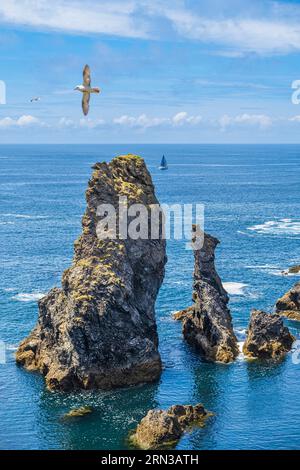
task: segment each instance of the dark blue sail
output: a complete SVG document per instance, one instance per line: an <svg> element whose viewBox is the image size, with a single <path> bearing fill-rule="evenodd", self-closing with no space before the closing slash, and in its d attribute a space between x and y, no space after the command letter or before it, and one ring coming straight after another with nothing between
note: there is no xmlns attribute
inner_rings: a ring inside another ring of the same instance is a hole
<svg viewBox="0 0 300 470"><path fill-rule="evenodd" d="M160 166L159 165L159 169L163 170L168 169L168 167L166 159L164 155L163 155Z"/></svg>

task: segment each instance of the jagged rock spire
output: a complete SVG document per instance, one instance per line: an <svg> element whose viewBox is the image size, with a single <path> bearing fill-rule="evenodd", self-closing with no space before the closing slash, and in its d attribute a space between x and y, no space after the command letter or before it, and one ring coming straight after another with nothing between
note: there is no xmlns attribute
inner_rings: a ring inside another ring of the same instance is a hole
<svg viewBox="0 0 300 470"><path fill-rule="evenodd" d="M159 238L155 240L139 239L100 239L97 235L97 224L99 220L97 209L100 204L110 204L117 210L117 220L119 220L119 196L127 197L129 204L140 203L148 208L153 204L158 204L151 178L143 159L133 155L115 157L110 163L97 163L86 192L87 206L82 222L82 234L75 243L75 252L72 266L62 274L62 288L53 288L39 303L39 316L37 325L27 338L20 344L16 357L17 362L30 370L39 370L45 377L47 386L52 389L72 390L78 388L109 388L152 381L159 377L161 370L161 363L158 346L154 307L155 301L164 276L164 266L166 262L165 240Z"/></svg>
<svg viewBox="0 0 300 470"><path fill-rule="evenodd" d="M224 362L230 362L234 360L239 352L237 342L232 325L232 319L227 305L229 298L215 269L215 249L219 242L217 239L208 234L201 232L198 227L193 226L193 242L195 242L195 237L201 235L203 242L201 248L194 250L194 258L195 262L194 271L194 284L193 297L194 305L182 311L175 314L175 318L183 320L183 335L188 342L196 347L202 356L208 360Z"/></svg>

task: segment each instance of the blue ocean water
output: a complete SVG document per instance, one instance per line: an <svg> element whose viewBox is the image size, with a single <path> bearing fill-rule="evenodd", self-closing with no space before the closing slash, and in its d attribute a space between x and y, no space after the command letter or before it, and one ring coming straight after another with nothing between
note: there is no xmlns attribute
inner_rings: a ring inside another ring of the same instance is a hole
<svg viewBox="0 0 300 470"><path fill-rule="evenodd" d="M178 445L178 449L295 449L300 447L300 364L295 364L290 353L281 363L247 362L241 356L234 364L226 365L205 363L182 339L180 324L172 320L171 313L190 304L191 296L193 261L192 252L185 249L185 241L169 241L166 277L158 297L156 310L161 352L164 368L160 381L154 384L106 392L82 392L74 394L52 393L45 390L43 379L39 374L27 372L15 365L14 354L17 345L29 332L37 320L37 298L59 283L62 272L71 262L74 241L81 229L81 217L85 208L84 194L93 163L129 152L137 153L144 157L151 172L160 202L170 203L205 203L205 229L220 239L221 243L217 251L217 268L231 295L230 306L238 339L243 339L251 308L260 308L272 311L275 300L297 281L297 276L281 276L280 271L300 261L300 175L299 168L300 146L212 145L127 145L64 146L0 146L0 338L6 345L6 364L0 364L0 449L127 449L126 436L151 407L165 408L175 403L202 403L215 414L203 429L197 429L185 435ZM91 404L95 412L83 419L64 421L61 416L71 408ZM169 171L161 172L157 168L163 153L167 156ZM294 335L299 336L300 323L287 322Z"/></svg>

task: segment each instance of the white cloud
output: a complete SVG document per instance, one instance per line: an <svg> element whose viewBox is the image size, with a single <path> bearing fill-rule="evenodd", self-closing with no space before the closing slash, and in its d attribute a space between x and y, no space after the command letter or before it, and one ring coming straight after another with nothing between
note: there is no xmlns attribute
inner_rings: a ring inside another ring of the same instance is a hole
<svg viewBox="0 0 300 470"><path fill-rule="evenodd" d="M142 115L136 117L127 115L123 115L114 119L113 118L113 123L118 125L145 129L150 128L157 127L165 125L170 126L197 125L202 121L202 117L199 115L194 116L187 113L183 111L178 113L171 117L149 117L145 114L140 114Z"/></svg>
<svg viewBox="0 0 300 470"><path fill-rule="evenodd" d="M187 112L180 112L173 116L172 121L175 126L187 124L191 124L194 125L199 124L202 120L202 116L198 115L194 116L189 116Z"/></svg>
<svg viewBox="0 0 300 470"><path fill-rule="evenodd" d="M145 114L141 114L140 116L136 117L131 116L127 115L123 115L117 118L113 119L113 123L116 124L123 126L131 127L135 127L144 129L154 127L160 126L169 122L168 118L153 117L149 117Z"/></svg>
<svg viewBox="0 0 300 470"><path fill-rule="evenodd" d="M222 130L226 130L230 126L240 125L251 126L255 126L261 129L266 129L272 125L272 120L270 116L263 114L249 114L246 113L238 115L232 117L226 114L219 118L218 122Z"/></svg>
<svg viewBox="0 0 300 470"><path fill-rule="evenodd" d="M0 6L0 22L23 26L41 30L47 29L82 34L104 34L135 38L163 38L172 36L170 25L174 31L182 37L217 46L217 50L210 53L226 57L237 58L253 52L259 54L284 54L300 50L300 5L280 5L276 2L263 2L263 8L256 6L261 2L251 2L251 8L247 5L243 6L243 2L237 2L236 6L228 14L229 9L205 13L204 5L190 2L188 6L184 0L175 0L168 2L164 0L105 0L99 2L92 0L20 0L2 0Z"/></svg>
<svg viewBox="0 0 300 470"><path fill-rule="evenodd" d="M238 57L247 52L255 52L261 54L288 53L296 50L300 50L300 29L298 19L273 17L271 10L267 19L242 17L238 18L214 19L207 18L194 14L187 10L167 10L166 15L171 21L178 32L183 36L201 41L207 43L221 44L229 49L228 51L222 51L220 55L228 55L232 57Z"/></svg>
<svg viewBox="0 0 300 470"><path fill-rule="evenodd" d="M73 119L65 117L61 117L58 121L57 125L53 127L57 127L61 129L68 128L78 129L79 128L91 129L95 129L104 125L105 125L105 120L101 119L82 118L78 120L74 121Z"/></svg>
<svg viewBox="0 0 300 470"><path fill-rule="evenodd" d="M112 1L104 0L100 2L89 0L82 1L74 0L6 0L1 2L0 7L0 21L4 22L33 27L39 29L50 29L81 33L99 33L129 37L138 37L143 38L147 36L147 28L142 18L137 19L133 16L136 6L136 2L132 0L116 1Z"/></svg>
<svg viewBox="0 0 300 470"><path fill-rule="evenodd" d="M43 124L39 119L33 116L29 115L23 115L18 118L19 119L14 119L10 117L6 117L1 119L0 122L0 128L4 129L2 128L21 127L19 128L34 126L42 126Z"/></svg>
<svg viewBox="0 0 300 470"><path fill-rule="evenodd" d="M297 116L294 116L288 119L290 122L300 122L300 115L295 115Z"/></svg>
<svg viewBox="0 0 300 470"><path fill-rule="evenodd" d="M258 83L243 81L225 81L221 79L217 81L218 80L198 79L198 78L194 80L195 84L203 86L213 87L218 88L216 87L233 88L242 88L246 89L263 90L267 90L272 88L272 86L263 84L262 83Z"/></svg>
<svg viewBox="0 0 300 470"><path fill-rule="evenodd" d="M79 127L83 128L94 129L101 127L105 124L105 120L101 119L95 119L95 120L88 118L87 119L81 118L79 121Z"/></svg>
<svg viewBox="0 0 300 470"><path fill-rule="evenodd" d="M190 114L184 110L169 117L160 116L156 117L141 114L137 116L123 115L113 118L105 120L101 118L96 119L88 118L83 118L75 120L68 117L62 117L57 120L43 121L31 115L23 115L18 118L5 117L0 120L0 130L12 128L17 129L21 129L29 127L42 127L46 129L61 130L67 129L81 131L113 128L117 126L125 128L130 128L137 131L144 131L148 129L159 128L174 128L174 129L200 126L203 128L214 128L217 126L223 131L237 127L255 127L262 130L266 129L277 123L300 122L300 115L288 118L279 117L273 118L265 114L250 114L246 113L233 116L228 114L213 118L203 117L196 114Z"/></svg>
<svg viewBox="0 0 300 470"><path fill-rule="evenodd" d="M75 123L72 119L64 117L61 117L58 122L57 127L62 128L73 128L75 127Z"/></svg>

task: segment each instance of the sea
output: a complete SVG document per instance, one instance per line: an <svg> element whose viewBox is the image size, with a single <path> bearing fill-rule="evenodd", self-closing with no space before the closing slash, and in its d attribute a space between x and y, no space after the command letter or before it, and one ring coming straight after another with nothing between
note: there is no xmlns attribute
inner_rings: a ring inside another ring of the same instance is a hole
<svg viewBox="0 0 300 470"><path fill-rule="evenodd" d="M31 330L37 321L38 311L37 301L54 286L59 286L62 272L71 264L74 242L81 230L81 218L85 209L85 192L93 163L108 160L120 154L135 153L144 158L151 173L159 202L169 204L204 204L205 230L221 241L216 253L216 266L230 297L230 305L235 331L241 345L244 339L251 309L256 308L272 312L277 299L300 279L295 275L283 276L281 271L300 262L300 145L114 145L0 145L0 449L129 449L128 435L150 408L166 408L174 404L195 404L200 402L213 414L204 427L191 430L184 435L177 445L177 449L193 450L210 449L300 449L300 347L296 341L293 351L281 362L247 361L241 353L235 362L227 365L206 362L183 340L180 323L172 320L172 313L191 304L193 255L185 240L170 239L167 244L168 260L165 277L156 302L156 315L163 369L160 380L156 383L109 391L88 391L72 393L50 392L45 388L43 377L36 373L28 372L15 364L15 352L18 344ZM82 418L64 419L65 412L80 406L93 406L93 413ZM300 340L300 322L285 321L295 338ZM158 169L163 153L167 158L169 169L163 172Z"/></svg>

